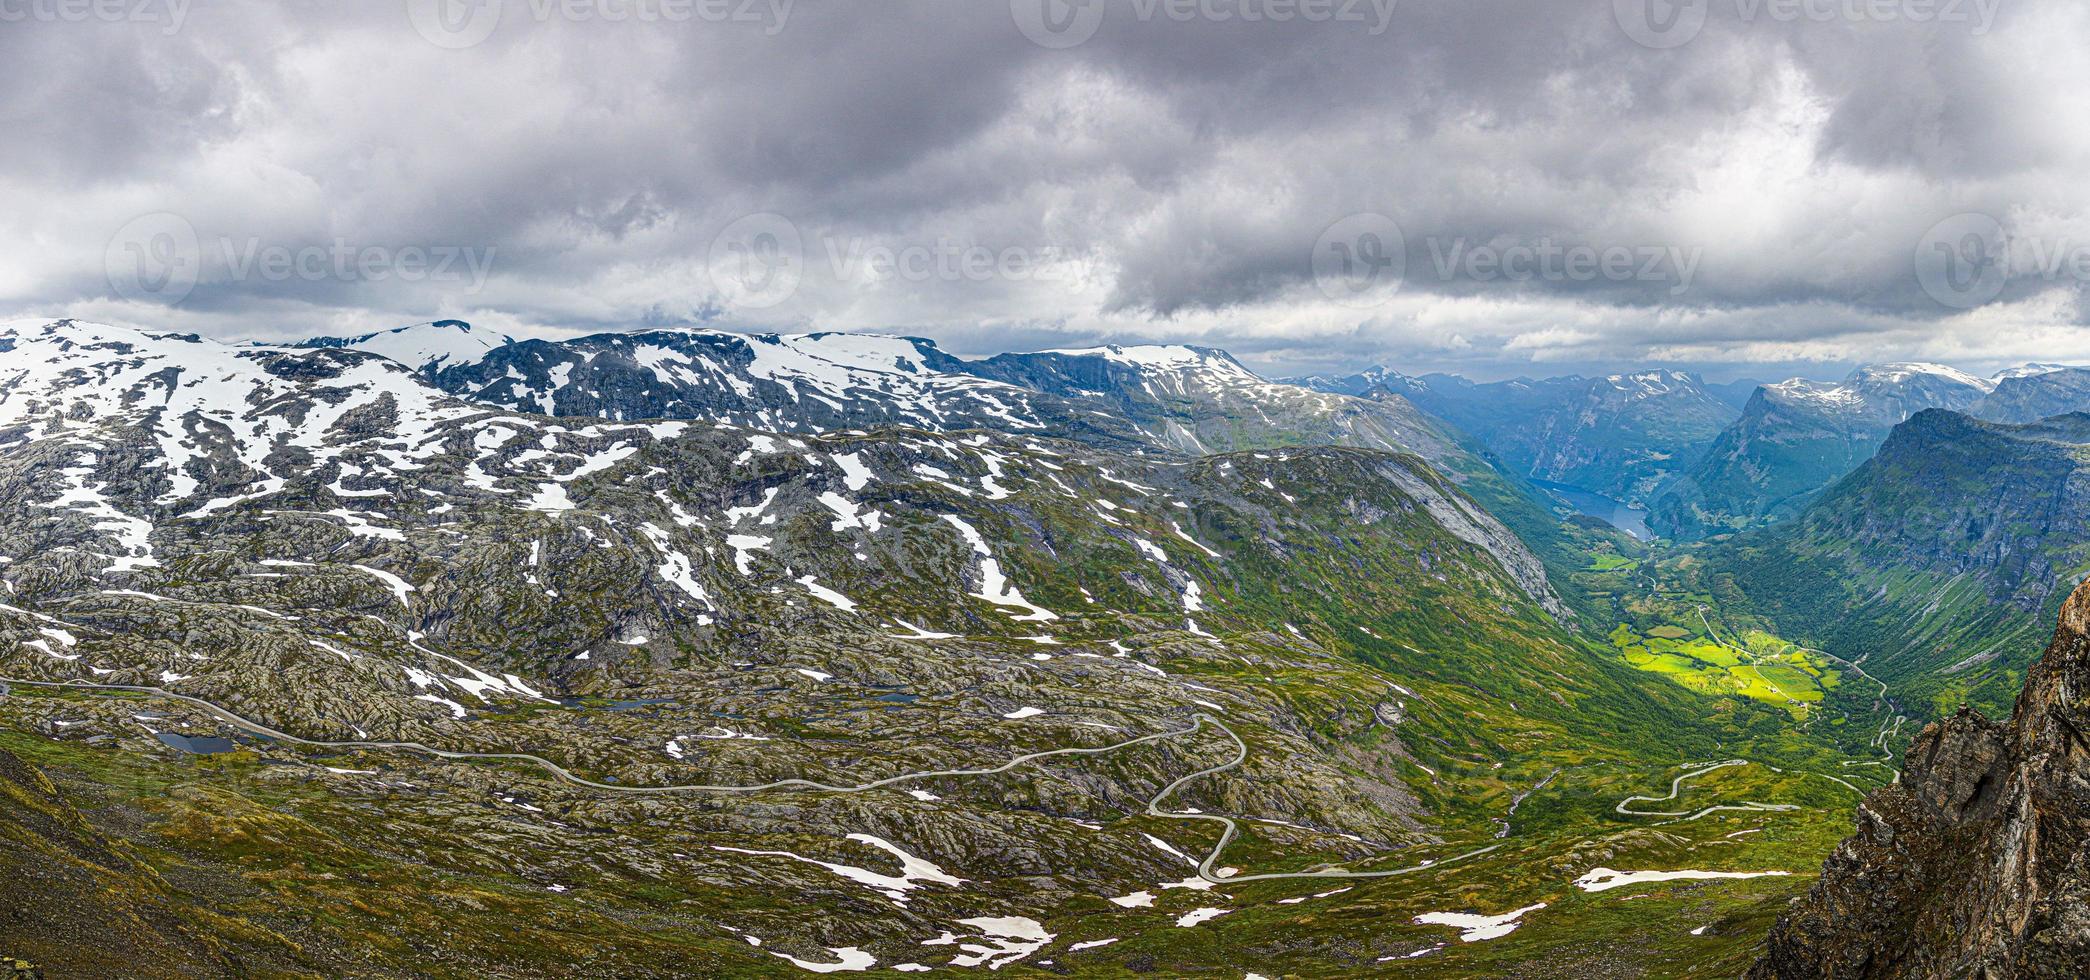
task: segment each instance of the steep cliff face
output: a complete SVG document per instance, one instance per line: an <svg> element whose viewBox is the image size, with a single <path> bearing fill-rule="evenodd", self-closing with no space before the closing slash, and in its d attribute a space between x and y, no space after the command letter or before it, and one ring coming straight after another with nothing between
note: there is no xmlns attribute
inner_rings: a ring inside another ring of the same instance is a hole
<svg viewBox="0 0 2090 980"><path fill-rule="evenodd" d="M1796 378L1756 390L1738 420L1719 436L1689 470L1651 503L1651 524L1679 538L1702 537L1786 519L1800 512L1814 496L1871 458L1894 426L1927 409L1968 410L1995 388L1993 383L1938 364L1864 365L1836 384Z"/></svg>
<svg viewBox="0 0 2090 980"><path fill-rule="evenodd" d="M1767 955L1752 969L1751 978L1854 977L2077 977L2090 975L2090 778L2090 586L2084 586L2064 603L2055 639L2030 673L2011 719L2001 725L1969 710L1925 728L1908 751L1903 781L1873 794L1858 810L1858 830L1826 862L1821 880L1772 930Z"/></svg>
<svg viewBox="0 0 2090 980"><path fill-rule="evenodd" d="M1708 393L1701 378L1684 372L1652 371L1592 378L1577 376L1478 383L1441 373L1415 379L1379 368L1346 378L1308 378L1298 383L1321 390L1360 394L1380 390L1401 397L1477 438L1512 471L1522 476L1570 485L1630 501L1641 501L1658 486L1684 470L1736 417L1736 409Z"/></svg>
<svg viewBox="0 0 2090 980"><path fill-rule="evenodd" d="M1785 630L1820 646L1867 651L1866 669L1911 701L1926 701L1940 717L1964 701L1999 715L2012 704L2065 596L2090 570L2090 545L2081 532L2090 522L2090 415L2059 416L2032 425L2003 425L1937 409L1920 413L1895 428L1875 457L1819 497L1801 516L1778 530L1735 539L1727 566L1758 608Z"/></svg>
<svg viewBox="0 0 2090 980"><path fill-rule="evenodd" d="M2004 378L1997 387L1972 413L1981 418L2001 422L2024 423L2090 409L2090 368L2063 368L2040 373Z"/></svg>

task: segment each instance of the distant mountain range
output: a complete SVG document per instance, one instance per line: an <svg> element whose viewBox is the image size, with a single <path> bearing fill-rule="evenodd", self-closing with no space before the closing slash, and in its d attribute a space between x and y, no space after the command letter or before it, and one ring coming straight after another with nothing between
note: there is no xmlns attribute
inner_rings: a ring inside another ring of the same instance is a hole
<svg viewBox="0 0 2090 980"><path fill-rule="evenodd" d="M1677 473L1734 418L1733 410L1695 375L1680 372L1654 371L1589 378L1577 376L1479 383L1440 373L1414 378L1380 368L1344 379L1308 378L1298 382L1317 389L1355 393L1384 390L1401 396L1475 437L1521 476L1575 487L1628 501L1642 500Z"/></svg>
<svg viewBox="0 0 2090 980"><path fill-rule="evenodd" d="M1984 419L2001 422L2026 423L2064 414L2090 411L2090 368L2048 367L2036 373L2014 374L2001 378L1993 389L1973 410L1972 414Z"/></svg>
<svg viewBox="0 0 2090 980"><path fill-rule="evenodd" d="M916 343L882 338L638 335L490 345L458 326L292 346L245 346L69 319L0 322L0 708L9 741L0 751L0 817L0 875L71 909L5 918L9 954L98 976L116 951L203 961L203 973L327 974L344 962L431 962L454 921L387 911L426 895L465 895L475 929L512 936L550 915L622 956L614 975L758 975L794 964L956 962L977 946L1003 965L1149 934L1158 945L1233 907L1228 865L1182 822L1235 813L1257 836L1224 860L1293 872L1453 860L1507 834L1519 795L1571 763L1700 758L1724 738L1681 687L1656 686L1585 638L1539 555L1483 501L1419 456L1387 448L1319 445L1191 454L1166 448L1178 437L1249 444L1353 434L1414 407L1269 384L1210 351L1122 348L1037 354L958 370ZM1222 952L1171 953L1170 972L1289 971L1300 958L1267 943L1255 915L1203 924ZM275 888L354 899L320 922L299 905L238 901L188 923L164 910L230 892L263 866ZM38 763L71 788L152 795L153 817L126 816L122 859L96 856L114 832L71 805ZM472 972L548 975L583 954L566 942L475 949ZM908 423L810 431L830 399ZM773 429L696 416L698 393L770 419ZM1411 915L1396 922L1403 955L1443 938ZM691 417L613 417L663 405ZM1112 416L1088 429L1053 412ZM178 867L157 847L184 833Z"/></svg>
<svg viewBox="0 0 2090 980"><path fill-rule="evenodd" d="M301 346L364 350L403 362L446 393L515 411L612 419L697 419L768 431L808 434L896 425L936 432L988 429L1070 439L1112 452L1190 454L1328 445L1414 453L1433 465L1558 564L1552 516L1540 493L1485 457L1485 447L1443 420L1382 389L1357 397L1264 380L1223 350L1181 345L1121 346L1011 353L971 361L948 354L928 339L842 333L748 334L702 328L610 332L558 340L511 340L454 320L432 322L366 336L307 340Z"/></svg>
<svg viewBox="0 0 2090 980"><path fill-rule="evenodd" d="M416 899L471 883L469 921L495 937L557 915L570 943L496 943L459 962L470 972L542 975L570 966L583 939L623 958L606 976L738 975L790 969L1060 964L1174 974L1363 972L1418 956L1451 972L1530 971L1562 947L1643 923L1561 895L1633 868L1691 867L1712 848L1755 870L1826 852L1860 774L1845 751L1902 710L1871 692L1875 674L1899 697L1991 703L2023 676L2025 629L2085 568L2090 415L2011 425L1914 407L1932 401L2026 412L2069 400L2068 372L2020 372L1994 385L1919 366L1869 368L1842 385L1775 384L1751 399L1829 425L1886 424L1880 451L1787 523L1714 542L1650 546L1547 509L1533 479L1644 496L1740 424L1726 393L1675 371L1483 384L1381 371L1312 385L1267 381L1223 351L1189 346L1112 346L960 358L911 337L647 329L554 340L518 338L451 320L293 345L243 345L73 320L0 322L0 801L0 877L32 881L71 911L52 913L0 895L7 954L96 975L127 954L201 963L196 973L324 974L342 962L415 962L456 929ZM1463 950L1432 911L1537 912L1546 944ZM1765 881L1672 899L1708 922L1768 921L1800 882ZM338 900L333 918L258 899L188 923L168 912L265 870L271 887ZM1777 761L1737 776L1678 765L1729 756ZM1760 628L1764 623L1849 659L1833 666ZM1736 931L1722 956L1735 973L1754 944ZM1651 949L1702 938L1665 922ZM1285 882L1362 872L1394 882Z"/></svg>
<svg viewBox="0 0 2090 980"><path fill-rule="evenodd" d="M1736 539L1721 566L1732 568L1750 599L1784 629L1838 649L1867 651L1867 669L1891 683L1934 700L1933 711L1945 713L1962 700L2000 708L2018 689L2027 658L2061 598L2090 572L2090 429L2090 414L2063 415L2024 425L1988 422L1945 410L1927 410L1894 427L1875 456L1820 495L1788 525Z"/></svg>
<svg viewBox="0 0 2090 980"><path fill-rule="evenodd" d="M1479 384L1440 374L1417 378L1382 369L1342 378L1301 379L1302 384L1333 391L1392 390L1476 435L1511 470L1538 478L1603 490L1605 481L1632 473L1630 462L1658 460L1672 469L1668 481L1608 484L1614 497L1637 491L1653 496L1651 522L1663 534L1688 539L1758 528L1707 556L1783 632L1837 650L1863 651L1870 671L1942 714L1964 699L1996 709L2012 696L2060 597L2090 572L2090 369L2031 363L1986 378L1938 364L1896 363L1859 367L1839 383L1800 379L1756 387L1732 422L1709 422L1720 397L1693 377L1670 373Z"/></svg>
<svg viewBox="0 0 2090 980"><path fill-rule="evenodd" d="M1735 530L1796 515L1812 496L1871 458L1894 425L1927 409L1974 410L1998 388L1998 382L1936 364L1898 363L1860 367L1839 383L1795 379L1759 388L1733 423L1707 446L1693 465L1655 497L1651 523L1666 534L1689 538ZM2005 373L2022 384L2041 368L2030 367Z"/></svg>
<svg viewBox="0 0 2090 980"><path fill-rule="evenodd" d="M1651 507L1650 525L1667 535L1692 539L1792 517L1817 493L1870 458L1893 425L1927 408L1946 408L2000 421L2028 421L2090 407L2090 370L2032 363L1986 379L1934 363L1861 366L1841 382L1707 383L1689 372L1659 371L1479 383L1445 373L1414 377L1382 366L1355 373L1266 381L1223 350L1183 345L1115 346L958 358L925 339L836 333L748 334L709 329L649 329L554 340L514 338L452 319L359 336L308 340L302 346L364 350L406 364L451 394L520 411L620 419L704 419L789 433L896 424L941 432L993 426L1080 440L1105 449L1200 453L1325 443L1416 452L1462 483L1481 476L1498 507L1510 496L1540 497L1524 480L1552 483Z"/></svg>
<svg viewBox="0 0 2090 980"><path fill-rule="evenodd" d="M1260 378L1222 350L1185 346L1134 346L1003 354L982 360L957 359L927 339L839 333L748 334L706 329L669 329L603 333L562 340L513 340L454 321L438 321L373 335L305 340L304 346L366 350L405 363L447 392L522 411L613 419L700 418L774 431L814 432L895 424L938 432L993 427L1076 439L1102 446L1199 453L1293 445L1334 444L1411 451L1435 460L1456 452L1455 437L1441 422L1396 399L1368 399L1312 392Z"/></svg>

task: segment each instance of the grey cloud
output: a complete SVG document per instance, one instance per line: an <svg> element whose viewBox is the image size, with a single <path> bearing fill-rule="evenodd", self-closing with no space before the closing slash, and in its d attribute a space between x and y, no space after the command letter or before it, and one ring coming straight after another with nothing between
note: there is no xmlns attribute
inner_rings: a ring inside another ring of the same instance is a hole
<svg viewBox="0 0 2090 980"><path fill-rule="evenodd" d="M2090 234L2078 175L2090 160L2079 51L2090 20L2062 0L2007 5L1986 35L1951 24L1775 22L1724 0L1689 45L1655 51L1628 38L1607 4L1399 2L1383 34L1362 23L1141 22L1132 0L1112 0L1094 39L1065 51L1030 43L1002 0L795 5L780 31L767 24L536 22L528 0L512 0L492 37L457 52L424 42L396 4L210 4L170 38L150 24L0 24L0 116L15 149L0 156L0 192L22 203L0 219L0 307L153 319L228 336L278 336L476 311L558 328L686 323L893 330L938 336L958 347L1156 338L1220 343L1277 366L1397 359L1476 371L1688 355L1731 364L1791 355L1832 359L1865 335L1898 349L1937 348L2006 316L2024 338L2070 338L2081 306L2038 299L2072 283L2027 276L2001 290L1987 321L1938 304L1916 281L1911 259L1928 226L1963 209ZM331 277L272 280L214 270L174 309L111 298L101 260L110 233L148 209L182 213L207 243L227 238L287 247L468 247L496 252L486 288ZM1059 258L1076 278L1052 282L957 279L867 282L814 267L792 301L756 311L725 304L702 268L715 233L758 210L786 214L806 237L810 266L826 248L964 243ZM1324 228L1357 211L1392 215L1407 239L1407 278L1382 309L1331 306L1313 286L1313 246ZM1664 250L1691 260L1690 278L1503 277L1437 268L1453 245L1494 251L1541 245Z"/></svg>

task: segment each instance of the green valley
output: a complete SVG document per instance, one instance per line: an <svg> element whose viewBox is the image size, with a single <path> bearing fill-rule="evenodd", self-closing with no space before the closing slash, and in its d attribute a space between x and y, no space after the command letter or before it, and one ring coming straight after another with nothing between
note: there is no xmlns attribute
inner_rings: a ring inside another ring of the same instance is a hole
<svg viewBox="0 0 2090 980"><path fill-rule="evenodd" d="M1625 623L1612 631L1611 639L1632 666L1657 674L1694 691L1709 694L1735 694L1786 708L1803 721L1810 707L1817 705L1838 684L1836 671L1794 645L1758 630L1742 636L1743 646L1735 647L1708 634L1696 634L1675 625L1653 626L1644 636Z"/></svg>

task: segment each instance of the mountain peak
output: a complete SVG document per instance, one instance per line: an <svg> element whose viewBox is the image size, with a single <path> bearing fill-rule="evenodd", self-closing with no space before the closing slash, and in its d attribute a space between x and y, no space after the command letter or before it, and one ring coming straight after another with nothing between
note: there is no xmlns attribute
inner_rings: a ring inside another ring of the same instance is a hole
<svg viewBox="0 0 2090 980"><path fill-rule="evenodd" d="M1907 385L1929 377L1975 389L1985 394L1994 388L1995 382L1949 366L1928 362L1892 362L1859 366L1849 376L1846 383L1854 385Z"/></svg>
<svg viewBox="0 0 2090 980"><path fill-rule="evenodd" d="M456 319L440 319L357 336L312 338L292 345L302 347L329 347L361 350L394 360L419 373L432 374L444 369L478 362L492 350L515 343L515 338Z"/></svg>
<svg viewBox="0 0 2090 980"><path fill-rule="evenodd" d="M2007 380L2035 377L2073 369L2073 366L2055 363L2033 362L2004 369L1991 376L1991 380L1999 384Z"/></svg>
<svg viewBox="0 0 2090 980"><path fill-rule="evenodd" d="M1110 344L1090 348L1046 350L1038 353L1074 357L1100 357L1117 363L1136 366L1145 369L1178 370L1216 366L1222 366L1245 373L1247 369L1230 353L1221 349L1194 345L1124 345Z"/></svg>

